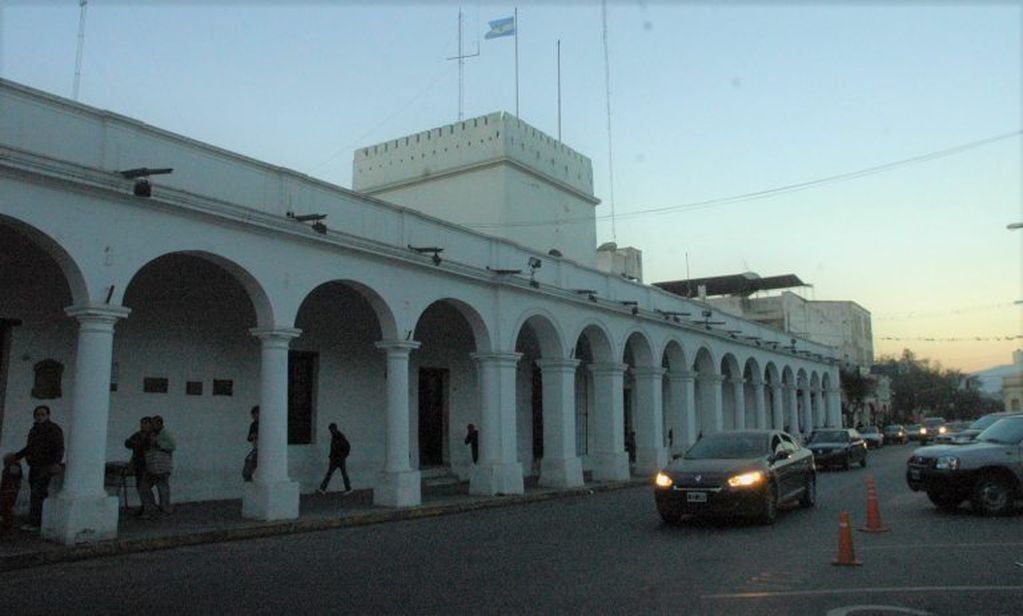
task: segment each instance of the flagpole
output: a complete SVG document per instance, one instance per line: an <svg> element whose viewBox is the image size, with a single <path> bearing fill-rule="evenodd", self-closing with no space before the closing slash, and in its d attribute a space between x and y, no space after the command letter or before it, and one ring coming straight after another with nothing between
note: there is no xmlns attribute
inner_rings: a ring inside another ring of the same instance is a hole
<svg viewBox="0 0 1023 616"><path fill-rule="evenodd" d="M558 130L558 142L562 141L561 105L561 71L560 38L557 42L557 108Z"/></svg>
<svg viewBox="0 0 1023 616"><path fill-rule="evenodd" d="M514 24L515 32L514 34L515 42L515 113L516 117L520 117L519 112L519 70L518 51L519 29L519 24L517 14L517 6L514 11Z"/></svg>

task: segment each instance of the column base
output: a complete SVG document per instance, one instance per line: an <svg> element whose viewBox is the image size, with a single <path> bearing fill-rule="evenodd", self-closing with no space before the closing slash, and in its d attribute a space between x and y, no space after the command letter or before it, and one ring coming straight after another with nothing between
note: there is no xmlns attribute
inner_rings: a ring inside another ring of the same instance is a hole
<svg viewBox="0 0 1023 616"><path fill-rule="evenodd" d="M57 496L46 498L43 508L41 538L62 543L68 546L102 541L116 538L120 503L119 498L110 496L82 497L68 499Z"/></svg>
<svg viewBox="0 0 1023 616"><path fill-rule="evenodd" d="M295 519L299 517L299 504L300 486L297 482L289 481L284 481L267 484L255 481L250 483L245 483L242 502L242 514L245 518L268 521L275 520Z"/></svg>
<svg viewBox="0 0 1023 616"><path fill-rule="evenodd" d="M584 485L582 466L581 461L577 456L562 460L549 460L545 458L541 459L539 485L546 487L563 488L579 487Z"/></svg>
<svg viewBox="0 0 1023 616"><path fill-rule="evenodd" d="M470 494L479 495L524 494L523 468L519 462L513 463L479 464L473 468L470 480Z"/></svg>
<svg viewBox="0 0 1023 616"><path fill-rule="evenodd" d="M422 478L419 470L399 472L387 472L381 473L380 478L373 491L373 504L391 507L410 507L422 504Z"/></svg>
<svg viewBox="0 0 1023 616"><path fill-rule="evenodd" d="M635 466L636 473L640 475L648 475L652 476L665 467L668 461L668 449L663 447L645 449L641 448L637 449L637 454Z"/></svg>
<svg viewBox="0 0 1023 616"><path fill-rule="evenodd" d="M590 459L592 463L593 471L593 479L599 481L626 481L630 479L629 459L627 453L623 451L614 453L600 453L591 455Z"/></svg>

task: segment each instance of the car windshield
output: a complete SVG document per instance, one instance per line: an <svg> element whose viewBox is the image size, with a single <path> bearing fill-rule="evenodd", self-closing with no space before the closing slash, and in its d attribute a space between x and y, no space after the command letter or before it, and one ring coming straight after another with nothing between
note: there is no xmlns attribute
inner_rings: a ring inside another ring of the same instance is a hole
<svg viewBox="0 0 1023 616"><path fill-rule="evenodd" d="M812 434L809 440L811 443L834 442L849 442L849 434L845 431L817 431Z"/></svg>
<svg viewBox="0 0 1023 616"><path fill-rule="evenodd" d="M996 415L987 415L978 419L968 426L970 430L984 430L1000 419L1000 417Z"/></svg>
<svg viewBox="0 0 1023 616"><path fill-rule="evenodd" d="M928 428L940 426L945 423L943 419L937 418L933 418L931 419L926 419L923 421L923 425Z"/></svg>
<svg viewBox="0 0 1023 616"><path fill-rule="evenodd" d="M746 459L767 455L767 437L762 434L741 434L719 433L704 437L691 447L685 455L685 459Z"/></svg>
<svg viewBox="0 0 1023 616"><path fill-rule="evenodd" d="M871 426L866 426L868 427L864 427L859 430L861 434L874 434L878 433L878 431L877 427Z"/></svg>
<svg viewBox="0 0 1023 616"><path fill-rule="evenodd" d="M897 425L888 425L883 429L887 432L897 432L904 428L901 427L903 426Z"/></svg>
<svg viewBox="0 0 1023 616"><path fill-rule="evenodd" d="M997 421L988 428L978 435L978 440L1000 444L1011 445L1019 444L1023 439L1023 418L1011 418L1009 419L1001 419Z"/></svg>

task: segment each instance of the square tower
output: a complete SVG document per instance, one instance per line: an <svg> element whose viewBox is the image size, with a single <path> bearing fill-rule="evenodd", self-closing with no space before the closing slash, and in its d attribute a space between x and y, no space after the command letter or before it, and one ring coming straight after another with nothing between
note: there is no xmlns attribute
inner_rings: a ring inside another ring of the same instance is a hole
<svg viewBox="0 0 1023 616"><path fill-rule="evenodd" d="M494 236L508 239L543 253L556 250L565 257L591 267L596 265L596 233L594 208L600 201L594 197L591 160L510 114L499 111L356 150L353 166L353 189Z"/></svg>

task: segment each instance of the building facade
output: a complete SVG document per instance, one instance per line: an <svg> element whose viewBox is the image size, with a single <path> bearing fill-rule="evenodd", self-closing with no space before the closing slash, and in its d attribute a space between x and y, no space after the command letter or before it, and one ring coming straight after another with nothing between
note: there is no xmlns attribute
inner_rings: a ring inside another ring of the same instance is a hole
<svg viewBox="0 0 1023 616"><path fill-rule="evenodd" d="M469 480L473 494L521 494L525 477L536 476L543 486L570 486L651 474L704 433L753 426L804 431L841 422L837 357L830 347L801 339L798 351L787 349L791 335L715 310L713 326L703 316L712 307L597 270L584 258L553 257L545 249L475 232L439 218L275 167L125 118L6 81L0 85L0 451L22 447L35 404L48 404L65 431L68 447L62 488L44 504L43 536L71 544L115 537L120 503L104 486L105 464L130 456L123 444L143 416L161 414L178 442L171 490L178 501L242 497L242 515L266 520L297 517L300 493L314 490L326 464L328 423L337 422L353 444L349 467L356 488L372 489L374 503L395 508L419 504L424 474L445 473ZM250 407L261 405L258 466L253 483L241 482ZM469 422L480 428L480 459L474 464L462 440ZM631 466L625 447L627 432L635 432L636 460Z"/></svg>

